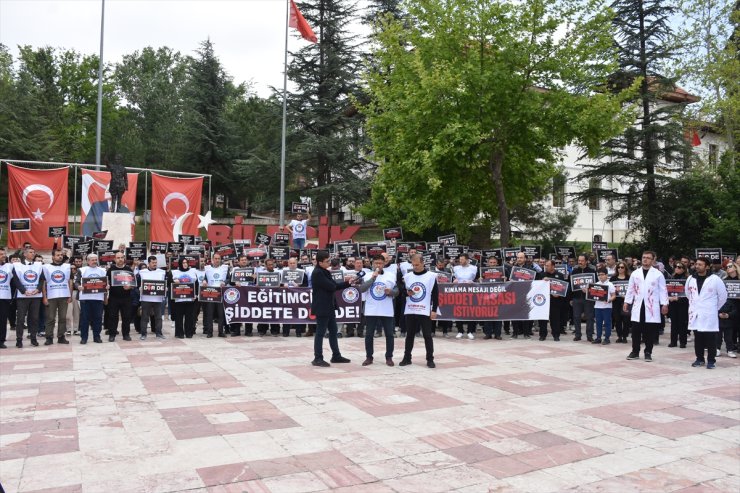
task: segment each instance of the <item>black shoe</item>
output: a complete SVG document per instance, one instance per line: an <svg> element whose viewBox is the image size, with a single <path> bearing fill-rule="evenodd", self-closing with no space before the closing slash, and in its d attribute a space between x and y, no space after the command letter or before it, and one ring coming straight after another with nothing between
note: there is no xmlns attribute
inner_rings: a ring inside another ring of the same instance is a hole
<svg viewBox="0 0 740 493"><path fill-rule="evenodd" d="M644 360L647 362L652 362L652 359L651 354L645 354L644 356Z"/></svg>
<svg viewBox="0 0 740 493"><path fill-rule="evenodd" d="M592 336L587 336L587 341L589 342L593 342L594 340Z"/></svg>
<svg viewBox="0 0 740 493"><path fill-rule="evenodd" d="M16 348L22 348L23 346L23 344L22 339L17 339L16 344Z"/></svg>
<svg viewBox="0 0 740 493"><path fill-rule="evenodd" d="M296 333L296 337L303 337L303 334L301 333Z"/></svg>
<svg viewBox="0 0 740 493"><path fill-rule="evenodd" d="M251 332L247 333L245 333L245 336L249 337L253 337L253 333Z"/></svg>
<svg viewBox="0 0 740 493"><path fill-rule="evenodd" d="M433 360L432 362L431 360L429 361L427 361L427 367L430 368L436 368L436 365Z"/></svg>
<svg viewBox="0 0 740 493"><path fill-rule="evenodd" d="M539 337L539 341L544 341L547 339L544 337Z"/></svg>
<svg viewBox="0 0 740 493"><path fill-rule="evenodd" d="M531 335L525 334L524 337L524 339L531 339Z"/></svg>
<svg viewBox="0 0 740 493"><path fill-rule="evenodd" d="M222 337L223 338L227 337L225 333L223 332L219 332L218 335L218 337Z"/></svg>
<svg viewBox="0 0 740 493"><path fill-rule="evenodd" d="M344 337L342 333L340 332L337 334L337 338L342 338Z"/></svg>
<svg viewBox="0 0 740 493"><path fill-rule="evenodd" d="M114 335L110 335L108 339L108 342L115 342L115 337Z"/></svg>
<svg viewBox="0 0 740 493"><path fill-rule="evenodd" d="M558 338L556 338L552 339L556 342L559 342L560 340L559 336Z"/></svg>
<svg viewBox="0 0 740 493"><path fill-rule="evenodd" d="M46 346L53 345L53 338L46 338L46 340L44 344Z"/></svg>
<svg viewBox="0 0 740 493"><path fill-rule="evenodd" d="M206 336L208 338L212 338L213 336L213 334L211 333L207 333Z"/></svg>
<svg viewBox="0 0 740 493"><path fill-rule="evenodd" d="M575 336L573 339L573 341L581 341L582 337L581 339L581 336Z"/></svg>
<svg viewBox="0 0 740 493"><path fill-rule="evenodd" d="M399 364L399 366L406 366L411 364L411 360L410 359L406 359L404 358Z"/></svg>
<svg viewBox="0 0 740 493"><path fill-rule="evenodd" d="M128 335L124 335L123 338L124 341L130 341L132 340L130 336Z"/></svg>
<svg viewBox="0 0 740 493"><path fill-rule="evenodd" d="M94 342L97 343L101 343L103 342L101 338L99 337L94 337Z"/></svg>
<svg viewBox="0 0 740 493"><path fill-rule="evenodd" d="M291 335L289 334L284 333L283 332L282 337L288 337Z"/></svg>
<svg viewBox="0 0 740 493"><path fill-rule="evenodd" d="M627 360L635 360L639 359L639 353L636 353L632 352L628 355Z"/></svg>
<svg viewBox="0 0 740 493"><path fill-rule="evenodd" d="M175 337L179 339L183 339L186 337L183 335L176 335Z"/></svg>
<svg viewBox="0 0 740 493"><path fill-rule="evenodd" d="M518 334L515 334L510 337L513 339L518 339Z"/></svg>
<svg viewBox="0 0 740 493"><path fill-rule="evenodd" d="M680 348L686 348L686 346L687 345L683 344L678 347Z"/></svg>
<svg viewBox="0 0 740 493"><path fill-rule="evenodd" d="M2 343L0 343L0 349L6 349L7 347L4 342Z"/></svg>
<svg viewBox="0 0 740 493"><path fill-rule="evenodd" d="M673 348L677 347L677 344L673 343L671 343L666 347Z"/></svg>
<svg viewBox="0 0 740 493"><path fill-rule="evenodd" d="M485 334L484 339L492 339L492 335L486 335Z"/></svg>
<svg viewBox="0 0 740 493"><path fill-rule="evenodd" d="M591 342L593 344L601 344L601 342L602 342L600 338L595 339L589 338L589 342Z"/></svg>
<svg viewBox="0 0 740 493"><path fill-rule="evenodd" d="M502 337L500 336L494 336L494 339L497 340L502 340Z"/></svg>
<svg viewBox="0 0 740 493"><path fill-rule="evenodd" d="M316 359L311 362L311 363L313 366L324 367L330 367L331 365L329 363L322 359Z"/></svg>
<svg viewBox="0 0 740 493"><path fill-rule="evenodd" d="M31 345L34 346L39 346L39 344L36 338L34 337L32 337L31 340Z"/></svg>
<svg viewBox="0 0 740 493"><path fill-rule="evenodd" d="M81 339L80 342L80 344L84 345L87 344L87 340L85 339Z"/></svg>
<svg viewBox="0 0 740 493"><path fill-rule="evenodd" d="M350 363L350 359L340 356L335 356L330 359L331 364L332 363Z"/></svg>

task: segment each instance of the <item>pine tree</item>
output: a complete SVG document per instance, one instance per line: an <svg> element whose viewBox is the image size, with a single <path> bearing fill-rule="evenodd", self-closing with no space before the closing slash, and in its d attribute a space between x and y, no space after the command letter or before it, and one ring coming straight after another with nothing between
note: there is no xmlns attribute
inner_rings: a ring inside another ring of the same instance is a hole
<svg viewBox="0 0 740 493"><path fill-rule="evenodd" d="M368 163L363 159L364 139L361 130L361 118L353 107L352 96L358 92L357 79L359 71L358 37L350 31L349 26L357 12L356 4L346 0L318 0L297 5L318 37L318 43L307 46L294 53L288 69L288 78L297 85L297 92L288 95L289 122L292 132L288 148L288 163L294 165L300 176L297 181L299 191L312 197L320 215L326 214L340 206L353 203L366 194L369 184L365 173Z"/></svg>
<svg viewBox="0 0 740 493"><path fill-rule="evenodd" d="M670 24L670 17L676 13L676 6L664 0L616 0L611 4L614 14L613 23L617 33L614 41L619 53L620 70L611 76L610 89L615 92L633 91L629 103L635 110L636 122L621 135L607 141L595 159L581 163L585 170L577 179L589 183L588 187L574 195L577 200L587 201L591 198L602 197L610 201L613 207L610 218L623 217L636 221L636 231L644 234L645 243L653 249L664 243L660 225L666 220L658 212L659 191L670 179L670 173L683 169L683 156L688 152L680 116L687 102L664 104L662 96L676 89L676 80L666 75L667 66L674 60L679 47Z"/></svg>

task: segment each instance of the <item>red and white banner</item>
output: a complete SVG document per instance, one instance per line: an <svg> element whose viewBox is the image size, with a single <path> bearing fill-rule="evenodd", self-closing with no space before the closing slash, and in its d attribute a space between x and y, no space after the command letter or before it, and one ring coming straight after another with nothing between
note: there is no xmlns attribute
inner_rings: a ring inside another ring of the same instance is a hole
<svg viewBox="0 0 740 493"><path fill-rule="evenodd" d="M201 200L203 177L191 178L173 178L152 173L152 196L151 229L150 241L161 242L177 241L180 234L198 235L199 214L201 209Z"/></svg>
<svg viewBox="0 0 740 493"><path fill-rule="evenodd" d="M30 169L18 167L8 164L9 184L9 219L30 219L30 230L15 232L8 230L8 247L13 248L21 248L24 242L30 242L36 250L48 250L53 248L55 238L49 238L49 227L68 225L68 167L53 169Z"/></svg>
<svg viewBox="0 0 740 493"><path fill-rule="evenodd" d="M111 197L108 191L110 180L110 173L106 171L93 171L82 169L82 192L81 211L82 235L91 236L102 229L103 212L110 212ZM132 228L136 207L136 194L138 177L138 173L127 173L128 181L128 190L123 194L119 211L132 214Z"/></svg>

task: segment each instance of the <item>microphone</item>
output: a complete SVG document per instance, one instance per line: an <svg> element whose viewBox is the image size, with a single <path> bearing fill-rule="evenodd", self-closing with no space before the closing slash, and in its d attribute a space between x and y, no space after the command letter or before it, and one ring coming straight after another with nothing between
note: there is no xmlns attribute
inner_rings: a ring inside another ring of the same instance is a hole
<svg viewBox="0 0 740 493"><path fill-rule="evenodd" d="M354 281L354 283L358 283L362 281L362 280L366 274L367 273L363 270L357 272L356 277Z"/></svg>

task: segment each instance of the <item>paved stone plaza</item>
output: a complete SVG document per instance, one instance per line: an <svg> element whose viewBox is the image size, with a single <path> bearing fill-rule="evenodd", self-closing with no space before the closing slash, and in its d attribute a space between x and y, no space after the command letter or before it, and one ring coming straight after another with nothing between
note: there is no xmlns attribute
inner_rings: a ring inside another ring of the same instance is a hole
<svg viewBox="0 0 740 493"><path fill-rule="evenodd" d="M311 338L204 338L199 334L194 339L96 344L60 346L1 350L0 355L0 480L6 492L284 492L345 491L354 493L411 492L729 492L740 492L740 360L719 357L717 370L692 369L693 349L666 348L666 336L653 352L654 362L626 361L629 345L595 346L586 342L521 340L435 339L437 369L425 367L422 341L418 339L413 366L388 368L383 362L383 342L376 338L376 364L363 368L364 344L360 338L340 339L340 348L353 363L320 370L311 366ZM400 362L402 341L397 339L396 363Z"/></svg>

